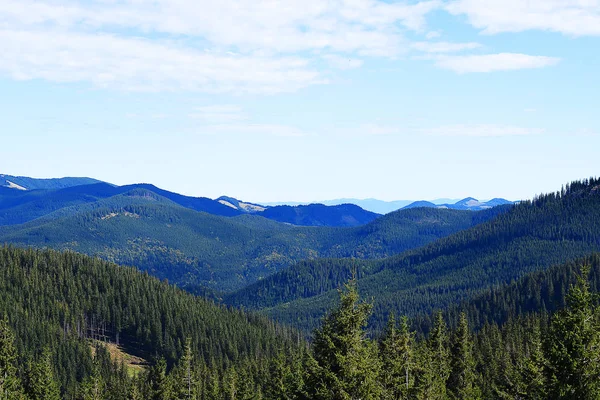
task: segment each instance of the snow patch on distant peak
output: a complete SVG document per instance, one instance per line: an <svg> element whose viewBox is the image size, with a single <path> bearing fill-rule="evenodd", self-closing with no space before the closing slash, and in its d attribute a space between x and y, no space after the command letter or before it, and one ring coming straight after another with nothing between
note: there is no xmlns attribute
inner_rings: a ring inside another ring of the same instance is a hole
<svg viewBox="0 0 600 400"><path fill-rule="evenodd" d="M225 200L218 200L218 202L224 205L232 208L237 210L238 208L236 206L229 202Z"/></svg>
<svg viewBox="0 0 600 400"><path fill-rule="evenodd" d="M6 187L19 190L25 191L27 190L26 188L12 182L8 180L5 181L9 184Z"/></svg>

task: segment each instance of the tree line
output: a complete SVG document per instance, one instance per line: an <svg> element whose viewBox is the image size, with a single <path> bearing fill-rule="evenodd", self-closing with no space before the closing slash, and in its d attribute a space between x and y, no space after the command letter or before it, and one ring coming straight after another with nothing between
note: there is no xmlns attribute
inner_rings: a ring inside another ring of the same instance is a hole
<svg viewBox="0 0 600 400"><path fill-rule="evenodd" d="M65 332L63 326L51 323L61 311L71 306L77 310L72 297L66 303L57 300L62 297L41 296L46 307L42 309L26 289L52 283L54 292L70 291L56 282L87 289L96 285L99 291L89 296L77 291L82 303L110 296L111 286L114 287L120 273L132 274L128 270L77 255L4 249L2 271L13 270L3 276L2 304L6 316L0 320L0 399L171 399L233 400L234 399L370 400L369 399L600 399L600 312L597 293L592 289L588 276L591 267L584 267L574 278L564 297L564 308L551 313L535 312L510 316L504 322L486 321L478 330L471 326L465 311L456 314L456 320L450 314L434 313L431 326L424 334L406 317L388 317L386 329L378 336L366 327L373 309L373 302L360 299L356 278L339 291L339 305L324 317L309 343L274 325L263 325L246 315L246 332L222 340L209 338L212 329L221 333L243 327L232 322L241 315L218 306L205 306L203 313L214 313L218 318L209 322L211 330L203 330L201 321L196 321L189 331L183 330L170 333L182 345L173 357L162 344L152 348L151 343L142 341L145 329L142 321L136 334L122 336L129 344L153 353L151 365L143 372L131 373L124 364L116 361L100 341ZM142 303L144 295L152 301L154 291L168 290L169 286L136 272L128 284L146 286L138 300ZM8 290L11 283L18 285L25 294L20 298L21 303L10 303L9 298L15 294ZM168 293L175 298L183 296L186 302L202 301L175 289ZM96 263L86 274L67 275L68 268L85 270ZM105 269L113 282L91 275ZM16 266L28 278L24 282L16 279ZM175 318L188 319L193 313L182 310ZM45 340L44 331L52 330L54 340ZM44 274L52 276L52 281L43 281ZM89 280L91 287L77 281ZM96 307L108 307L101 300ZM9 258L15 269L7 268ZM204 342L211 345L205 348L198 344ZM22 324L32 325L24 330ZM28 319L30 312L36 319Z"/></svg>

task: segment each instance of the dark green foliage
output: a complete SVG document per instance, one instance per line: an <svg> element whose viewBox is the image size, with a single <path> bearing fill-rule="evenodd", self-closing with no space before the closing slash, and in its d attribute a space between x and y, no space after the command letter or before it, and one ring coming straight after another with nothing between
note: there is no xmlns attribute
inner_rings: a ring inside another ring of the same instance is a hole
<svg viewBox="0 0 600 400"><path fill-rule="evenodd" d="M586 270L573 276L575 284L565 292L565 308L549 318L546 314L531 312L522 316L511 316L501 325L486 322L475 334L469 330L468 313L460 313L458 320L450 311L448 326L442 313L434 314L432 327L426 335L414 333L404 316L399 327L391 317L385 334L378 343L367 335L366 326L372 304L360 301L355 279L340 294L340 305L325 317L310 346L292 332L258 317L227 309L194 297L131 269L74 254L4 248L0 252L0 312L8 313L9 321L0 322L0 363L2 399L25 399L20 383L22 376L30 399L127 400L132 399L170 400L175 399L215 400L333 399L338 400L378 399L598 399L600 315L597 298L590 288ZM116 362L101 342L117 339L117 331L120 342L135 351L158 355L157 361L144 372L132 377L123 365ZM124 318L130 307L140 307L128 318ZM175 344L170 352L167 343ZM592 283L599 278L592 274Z"/></svg>
<svg viewBox="0 0 600 400"><path fill-rule="evenodd" d="M18 400L24 398L23 395L21 381L17 373L17 353L14 344L14 335L6 320L0 319L0 399L5 400Z"/></svg>
<svg viewBox="0 0 600 400"><path fill-rule="evenodd" d="M228 218L199 212L186 208L145 188L133 188L122 194L76 206L64 208L25 224L0 228L0 243L12 243L28 246L71 250L100 257L113 262L135 266L155 276L180 285L198 285L222 291L236 289L272 274L298 261L320 257L343 257L366 258L384 257L425 244L479 222L482 214L449 210L407 210L385 216L367 225L355 228L298 227L277 223L261 217L250 215ZM7 211L10 216L22 215L21 210L17 213Z"/></svg>
<svg viewBox="0 0 600 400"><path fill-rule="evenodd" d="M447 389L447 382L451 372L449 343L449 339L446 324L440 311L436 316L434 325L427 340L422 344L419 356L421 360L419 371L417 376L418 398L423 399L441 400L448 398Z"/></svg>
<svg viewBox="0 0 600 400"><path fill-rule="evenodd" d="M346 287L345 291L341 293L340 306L324 318L322 327L314 333L313 352L307 367L308 372L307 387L309 398L326 400L365 399L380 399L382 390L381 386L378 380L380 369L380 362L377 356L377 349L373 343L366 339L365 329L371 306L367 303L360 303L355 281L351 281Z"/></svg>
<svg viewBox="0 0 600 400"><path fill-rule="evenodd" d="M276 354L282 344L292 349L297 341L297 335L261 317L226 308L193 296L130 268L121 267L99 260L76 254L2 248L0 252L0 314L8 314L10 328L2 329L2 359L8 361L0 363L11 379L2 385L20 386L15 361L17 352L23 360L40 360L41 349L48 348L52 350L53 367L63 394L74 395L80 383L84 382L85 396L93 396L102 383L107 392L127 393L117 389L124 383L119 365L113 366L107 353L100 347L92 352L88 339L116 342L139 353L164 356L172 366L186 351L186 337L189 341L200 372L205 365L220 374L232 365L258 365L247 380L253 382L261 370L268 369L270 357ZM160 398L162 388L175 386L164 382L165 369L158 369L150 381L154 398ZM10 350L13 336L17 351ZM199 377L195 382L204 382Z"/></svg>
<svg viewBox="0 0 600 400"><path fill-rule="evenodd" d="M600 398L600 310L597 305L597 300L590 290L590 286L587 279L589 268L582 269L582 276L578 277L578 282L576 286L572 287L567 296L567 307L553 317L550 325L548 347L548 358L550 381L552 388L552 397L559 399L575 399L588 400Z"/></svg>
<svg viewBox="0 0 600 400"><path fill-rule="evenodd" d="M445 308L487 292L490 288L516 280L528 274L583 257L600 250L600 180L592 179L581 182L575 182L559 193L541 196L532 201L523 202L490 220L419 248L382 260L360 262L359 275L361 294L375 299L371 326L382 332L388 312L413 317L430 314L436 309ZM316 326L323 310L336 299L335 287L340 284L338 276L347 276L343 261L314 260L275 275L231 296L232 302L264 308L266 314L280 321L301 326L307 330ZM349 260L346 264L357 264L356 260Z"/></svg>
<svg viewBox="0 0 600 400"><path fill-rule="evenodd" d="M400 328L398 329L394 316L392 314L389 319L385 335L380 344L380 353L382 361L382 374L381 378L384 388L384 393L383 398L388 399L408 399L413 397L415 393L415 379L416 361L414 337L414 333L410 331L407 317L403 317L400 322Z"/></svg>
<svg viewBox="0 0 600 400"><path fill-rule="evenodd" d="M60 390L54 370L54 363L52 359L52 353L47 349L43 351L40 359L30 365L27 378L26 389L28 397L32 400L60 400Z"/></svg>
<svg viewBox="0 0 600 400"><path fill-rule="evenodd" d="M473 352L473 343L467 320L466 315L462 312L457 328L455 332L451 349L451 370L448 382L448 386L452 399L463 400L473 400L480 399L481 395L476 381L475 362Z"/></svg>

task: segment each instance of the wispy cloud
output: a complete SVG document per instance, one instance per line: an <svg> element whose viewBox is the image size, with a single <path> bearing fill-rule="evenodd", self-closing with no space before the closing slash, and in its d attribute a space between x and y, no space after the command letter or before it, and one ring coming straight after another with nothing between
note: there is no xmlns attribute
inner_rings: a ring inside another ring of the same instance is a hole
<svg viewBox="0 0 600 400"><path fill-rule="evenodd" d="M421 52L430 53L450 53L476 49L483 47L481 44L473 42L463 43L437 42L417 42L410 45L413 49Z"/></svg>
<svg viewBox="0 0 600 400"><path fill-rule="evenodd" d="M239 106L233 105L210 105L206 106L197 107L194 111L188 115L191 118L208 123L220 123L244 120L248 118Z"/></svg>
<svg viewBox="0 0 600 400"><path fill-rule="evenodd" d="M441 1L435 0L413 3L390 3L380 0L182 0L129 1L83 0L21 0L17 2L0 2L0 71L16 79L43 79L58 82L90 82L99 87L149 91L182 90L211 92L274 93L293 91L312 85L326 83L327 72L310 66L318 57L324 57L330 67L336 69L356 68L362 65L361 57L395 57L409 49L403 32L407 30L423 30L427 13L440 7Z"/></svg>
<svg viewBox="0 0 600 400"><path fill-rule="evenodd" d="M452 125L444 126L428 129L423 129L422 133L433 136L470 137L494 137L539 135L545 133L544 129L502 125L486 124L477 124L475 125Z"/></svg>
<svg viewBox="0 0 600 400"><path fill-rule="evenodd" d="M441 68L448 69L458 73L485 73L499 71L511 71L525 69L541 68L555 65L561 62L559 58L512 53L501 53L497 54L475 55L445 56L441 56L436 59L436 65Z"/></svg>
<svg viewBox="0 0 600 400"><path fill-rule="evenodd" d="M346 70L351 69L355 69L361 67L363 64L363 60L349 57L343 57L338 55L332 54L328 54L323 57L328 64L332 67L336 69Z"/></svg>
<svg viewBox="0 0 600 400"><path fill-rule="evenodd" d="M528 30L542 30L558 32L569 35L579 36L592 35L596 36L600 35L600 3L596 0L462 0L454 0L447 3L446 10L455 15L466 15L470 23L477 28L482 29L484 33L493 34L504 32L520 32Z"/></svg>
<svg viewBox="0 0 600 400"><path fill-rule="evenodd" d="M261 93L276 93L297 90L304 87L325 82L318 72L310 66L308 61L297 57L270 57L203 52L188 47L172 45L140 39L116 37L109 35L0 30L0 70L17 80L42 79L57 82L90 82L99 87L113 88L132 91L169 91L182 90L212 92Z"/></svg>
<svg viewBox="0 0 600 400"><path fill-rule="evenodd" d="M301 129L290 125L265 123L258 123L254 122L252 116L248 115L242 108L236 105L207 105L196 107L193 112L188 115L194 123L192 131L199 132L210 135L251 135L258 136L263 135L281 137L300 137L307 136L307 133Z"/></svg>

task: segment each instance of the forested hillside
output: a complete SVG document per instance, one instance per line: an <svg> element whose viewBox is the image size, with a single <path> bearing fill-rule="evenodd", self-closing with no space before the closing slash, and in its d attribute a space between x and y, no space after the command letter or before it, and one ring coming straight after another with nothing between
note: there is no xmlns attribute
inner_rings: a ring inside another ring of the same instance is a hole
<svg viewBox="0 0 600 400"><path fill-rule="evenodd" d="M236 289L266 277L298 261L323 257L381 258L423 245L493 217L500 209L478 213L452 210L407 210L389 214L366 225L354 228L299 227L278 223L255 215L246 215L230 218L195 211L147 189L135 188L121 194L60 209L25 224L0 227L0 243L11 243L24 246L47 247L62 250L72 250L123 264L135 266L156 276L181 285L199 285L223 291ZM77 187L72 189L74 202L79 202Z"/></svg>
<svg viewBox="0 0 600 400"><path fill-rule="evenodd" d="M526 315L510 315L502 324L485 324L474 333L464 307L447 314L437 313L426 319L432 322L426 336L413 330L409 318L388 316L383 334L374 338L365 330L373 307L371 301L360 301L356 280L350 282L340 294L339 306L329 311L315 331L310 345L297 335L262 318L227 309L188 294L130 268L125 268L76 254L0 248L0 332L0 395L2 399L153 400L198 399L215 400L248 399L260 400L419 399L597 399L600 395L600 359L596 356L600 340L600 310L597 297L588 280L589 273L597 283L600 257L591 258L594 267L569 265L566 291L560 288L554 297L563 305L550 315L532 310ZM112 351L116 346L145 357L148 365L132 371ZM520 281L518 299L527 298ZM542 285L529 285L533 296ZM482 315L494 310L479 308ZM551 280L561 274L547 273Z"/></svg>
<svg viewBox="0 0 600 400"><path fill-rule="evenodd" d="M280 222L303 226L323 226L352 227L367 224L381 216L375 213L364 210L356 205L346 204L332 206L328 206L320 204L312 204L308 205L288 206L278 206L267 208L258 215Z"/></svg>
<svg viewBox="0 0 600 400"><path fill-rule="evenodd" d="M131 268L126 268L78 254L48 251L23 250L10 248L0 248L0 319L6 319L15 338L14 344L20 366L26 366L30 360L41 358L45 349L50 351L51 364L63 393L68 399L81 389L79 384L93 377L97 373L91 350L91 339L118 344L152 362L164 356L169 366L184 355L187 339L197 364L210 369L217 381L235 368L253 365L246 373L257 373L262 368L267 368L269 358L279 351L298 342L298 336L291 331L277 326L264 318L229 309L186 293ZM115 379L122 379L120 373L110 379L110 362L102 372L103 378L116 385ZM0 358L5 354L4 344L0 342ZM7 338L0 335L0 341Z"/></svg>
<svg viewBox="0 0 600 400"><path fill-rule="evenodd" d="M350 275L348 269L354 265L358 270L361 292L366 296L375 298L373 324L381 329L386 316L390 311L411 316L430 313L434 308L442 308L475 296L490 287L517 279L528 273L540 270L588 255L600 249L600 180L591 179L581 182L573 182L560 192L541 196L532 201L522 202L496 218L414 250L410 250L400 255L377 261L351 262L316 260L300 264L287 271L278 274L250 289L241 291L228 297L233 304L246 304L250 307L264 308L267 315L308 329L317 325L318 319L338 294L329 288L339 287Z"/></svg>

